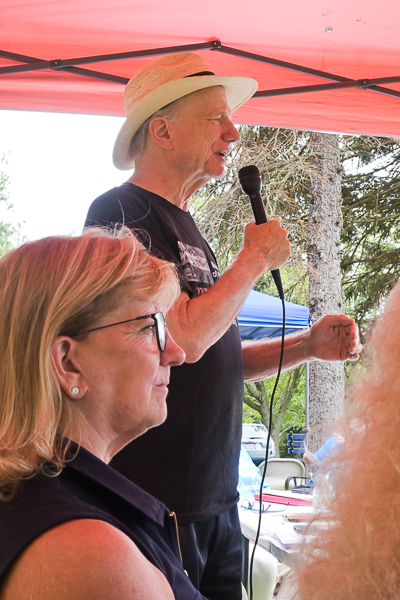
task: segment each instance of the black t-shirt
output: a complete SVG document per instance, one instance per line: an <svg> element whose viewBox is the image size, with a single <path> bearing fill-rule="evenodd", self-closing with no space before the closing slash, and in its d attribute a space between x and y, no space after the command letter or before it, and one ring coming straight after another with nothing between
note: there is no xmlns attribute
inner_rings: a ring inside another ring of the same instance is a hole
<svg viewBox="0 0 400 600"><path fill-rule="evenodd" d="M73 520L90 519L105 521L121 531L131 539L148 560L164 574L172 588L176 600L205 600L203 596L193 587L181 564L174 518L163 504L126 479L84 448L80 448L76 456L68 462L59 476L55 477L39 475L23 481L16 495L8 502L0 502L0 585L10 568L26 547L41 535L52 528ZM78 450L73 444L73 454ZM76 549L79 555L79 543Z"/></svg>
<svg viewBox="0 0 400 600"><path fill-rule="evenodd" d="M150 430L124 448L111 463L114 468L163 502L176 512L181 523L201 520L216 516L229 509L237 500L238 463L240 447L243 397L243 365L239 329L236 321L223 336L195 363L172 368L167 402L169 415L162 425ZM90 207L85 226L96 226L123 223L134 231L149 250L159 257L177 264L181 279L181 287L191 298L207 291L220 276L215 256L201 235L191 215L161 197L128 182L98 197Z"/></svg>

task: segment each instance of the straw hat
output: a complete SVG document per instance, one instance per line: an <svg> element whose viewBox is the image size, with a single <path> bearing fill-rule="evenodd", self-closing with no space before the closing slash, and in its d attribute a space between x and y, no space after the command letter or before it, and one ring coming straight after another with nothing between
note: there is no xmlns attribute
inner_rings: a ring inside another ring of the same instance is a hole
<svg viewBox="0 0 400 600"><path fill-rule="evenodd" d="M235 111L247 101L255 92L258 86L257 82L253 79L245 77L225 76L216 76L205 61L198 55L194 53L181 53L165 56L152 62L142 69L132 77L125 88L124 99L125 114L127 118L118 135L113 152L113 161L116 167L123 170L134 168L134 161L130 151L130 143L135 134L143 123L156 112L173 101L193 92L210 87L220 85L224 87L231 112Z"/></svg>

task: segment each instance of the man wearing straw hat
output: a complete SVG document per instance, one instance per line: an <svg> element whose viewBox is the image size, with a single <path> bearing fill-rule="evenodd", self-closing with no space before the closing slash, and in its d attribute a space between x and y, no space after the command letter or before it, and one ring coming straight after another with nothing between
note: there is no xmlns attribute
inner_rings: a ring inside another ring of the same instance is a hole
<svg viewBox="0 0 400 600"><path fill-rule="evenodd" d="M186 352L186 364L172 369L166 422L128 445L112 462L116 469L161 500L177 514L184 567L197 588L210 600L241 599L241 537L237 511L237 486L243 399L243 380L254 381L273 375L278 367L280 341L242 345L236 319L237 313L256 280L264 271L279 268L291 254L287 233L276 220L257 226L253 223L246 225L243 247L229 269L221 277L215 257L207 243L201 236L188 210L190 197L212 178L223 178L230 145L241 137L231 121L231 114L249 99L257 89L257 82L249 78L214 75L205 61L196 53L168 55L152 62L134 76L126 86L124 103L127 117L115 143L113 159L117 168L135 171L125 184L100 196L91 206L85 225L94 226L124 223L137 233L150 252L176 263L182 290L180 298L168 316L168 326L177 342ZM360 350L356 325L352 319L341 315L324 317L308 332L289 338L285 344L284 367L288 368L311 359L334 360L356 359Z"/></svg>

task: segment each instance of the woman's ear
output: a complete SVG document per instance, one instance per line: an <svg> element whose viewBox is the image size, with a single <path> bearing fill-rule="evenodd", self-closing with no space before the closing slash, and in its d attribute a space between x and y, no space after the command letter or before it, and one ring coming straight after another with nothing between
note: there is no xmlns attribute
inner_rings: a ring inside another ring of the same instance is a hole
<svg viewBox="0 0 400 600"><path fill-rule="evenodd" d="M56 376L61 388L68 397L72 399L80 399L87 393L88 387L80 371L78 361L76 358L76 343L73 339L66 336L59 336L54 339L52 344L50 353L52 365Z"/></svg>

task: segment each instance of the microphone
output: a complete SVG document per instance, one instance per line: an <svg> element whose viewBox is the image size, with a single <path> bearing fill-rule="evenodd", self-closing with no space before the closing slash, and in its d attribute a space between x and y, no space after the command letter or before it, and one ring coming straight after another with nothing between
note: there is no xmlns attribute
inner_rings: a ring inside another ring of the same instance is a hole
<svg viewBox="0 0 400 600"><path fill-rule="evenodd" d="M255 165L250 165L240 169L238 173L240 185L245 193L249 196L256 224L266 223L268 220L261 196L262 180L259 169ZM275 283L281 300L284 300L284 294L281 277L279 268L271 271Z"/></svg>

